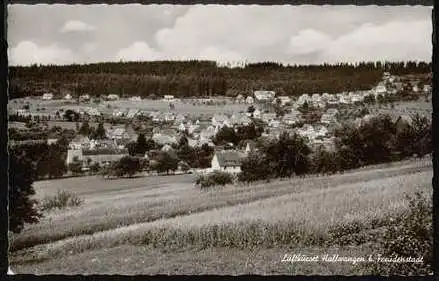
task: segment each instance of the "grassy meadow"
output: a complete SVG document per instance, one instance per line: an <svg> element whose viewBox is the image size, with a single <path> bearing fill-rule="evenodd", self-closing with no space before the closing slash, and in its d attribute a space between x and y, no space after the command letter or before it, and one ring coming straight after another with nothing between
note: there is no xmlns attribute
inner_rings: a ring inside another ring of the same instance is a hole
<svg viewBox="0 0 439 281"><path fill-rule="evenodd" d="M9 110L14 110L22 108L27 103L31 112L36 112L38 107L40 109L44 108L44 113L55 113L59 108L80 109L86 107L93 107L106 114L111 114L116 109L126 110L127 109L137 109L147 111L171 112L186 114L197 114L195 115L206 114L211 115L223 113L227 113L231 114L242 111L246 111L248 105L244 104L236 104L229 101L225 105L221 104L215 105L206 105L194 104L195 100L188 99L176 102L173 103L175 108L171 110L169 106L169 102L162 100L143 99L142 101L133 101L125 99L114 101L104 101L98 104L92 102L88 103L82 103L78 105L75 101L53 100L43 100L36 98L30 99L15 99L7 105Z"/></svg>
<svg viewBox="0 0 439 281"><path fill-rule="evenodd" d="M82 206L48 211L40 223L27 226L23 232L12 238L10 248L11 267L18 273L48 274L53 273L78 274L108 273L119 274L365 274L364 268L344 263L300 263L290 264L280 263L284 253L320 254L333 253L349 256L365 256L372 252L374 235L383 231L388 227L389 218L396 218L408 208L405 195L421 191L427 196L431 196L432 159L400 162L361 169L330 176L311 176L247 185L233 185L204 191L193 187L193 175L150 177L140 177L129 179L105 180L99 177L85 177L35 182L36 199L40 200L61 190L68 190L85 200ZM356 225L357 244L340 243L346 238L339 236L340 230Z"/></svg>

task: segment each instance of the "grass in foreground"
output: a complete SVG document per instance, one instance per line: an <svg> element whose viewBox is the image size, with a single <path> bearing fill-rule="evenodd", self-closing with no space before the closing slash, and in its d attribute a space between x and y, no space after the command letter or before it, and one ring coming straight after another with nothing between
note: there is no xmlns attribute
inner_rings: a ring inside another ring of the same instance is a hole
<svg viewBox="0 0 439 281"><path fill-rule="evenodd" d="M259 210L266 213L266 208L277 210L278 214L270 214L270 218L284 217L286 212L282 213L283 207L279 208L282 202L289 202L288 198L284 199L280 196L291 194L295 195L308 192L316 192L322 202L326 202L325 193L319 194L318 192L330 189L336 192L337 186L353 184L360 186L365 185L376 180L408 175L431 170L431 162L425 161L409 165L390 167L379 170L361 170L341 175L335 175L327 177L317 177L299 178L283 181L278 181L268 184L258 184L247 186L230 186L216 190L204 192L194 188L191 182L179 177L175 180L186 182L182 184L173 181L172 177L110 181L104 181L98 178L84 178L81 186L81 179L70 179L48 182L54 190L59 185L65 186L66 190L71 185L73 191L85 199L85 203L80 208L51 213L39 224L29 226L23 233L14 238L11 244L12 251L41 244L49 243L66 238L97 233L122 227L176 217L182 217L212 210L213 214L226 207L238 206L238 209L225 209L226 215L220 214L229 223L231 217L242 217L239 205L250 203L273 197L272 206ZM250 204L248 208L259 209L259 205ZM317 203L314 207L311 203L308 208L321 208ZM207 221L205 217L199 217L200 221ZM47 190L40 188L39 190L47 194ZM338 192L344 192L342 187ZM288 210L290 215L293 210Z"/></svg>
<svg viewBox="0 0 439 281"><path fill-rule="evenodd" d="M89 235L84 235L62 240L42 246L40 257L60 257L67 253L79 253L95 249L109 248L121 245L150 245L162 248L169 248L193 246L204 248L215 247L230 247L235 248L258 247L267 248L288 245L306 246L317 245L323 246L325 241L331 238L327 235L334 226L356 223L364 230L373 229L389 216L394 216L404 211L407 204L404 194L428 190L431 183L431 172L416 173L352 184L353 183L270 198L264 200L167 219L161 219L148 223L135 224Z"/></svg>

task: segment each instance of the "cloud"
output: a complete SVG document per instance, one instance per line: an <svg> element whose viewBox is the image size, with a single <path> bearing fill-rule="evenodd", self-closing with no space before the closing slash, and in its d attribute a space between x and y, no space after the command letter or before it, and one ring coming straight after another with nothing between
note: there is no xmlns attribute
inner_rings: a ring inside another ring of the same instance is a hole
<svg viewBox="0 0 439 281"><path fill-rule="evenodd" d="M149 47L147 43L140 41L136 42L135 42L129 46L120 50L117 54L117 56L116 56L118 60L129 61L135 61L152 60L156 60L160 59L160 54L153 49Z"/></svg>
<svg viewBox="0 0 439 281"><path fill-rule="evenodd" d="M77 20L68 20L60 30L61 33L72 32L90 31L94 31L96 28L93 26L84 22Z"/></svg>
<svg viewBox="0 0 439 281"><path fill-rule="evenodd" d="M55 44L50 45L46 46L40 46L30 41L21 41L16 47L9 49L9 59L10 65L28 65L36 63L37 64L70 64L75 62L75 58L71 50L59 47Z"/></svg>
<svg viewBox="0 0 439 281"><path fill-rule="evenodd" d="M230 56L234 58L243 54L248 58L259 59L258 54L259 50L275 49L288 38L289 29L285 29L290 20L286 15L289 11L280 7L238 6L206 6L199 5L193 6L183 15L176 19L173 26L159 30L155 37L157 45L163 53L176 58L186 57L197 58L204 58L209 53L212 60L221 60ZM276 13L275 19L271 16Z"/></svg>
<svg viewBox="0 0 439 281"><path fill-rule="evenodd" d="M291 54L296 55L304 55L313 53L324 50L327 46L330 41L331 43L331 37L321 32L317 31L313 29L306 29L301 31L295 36L291 37L287 51Z"/></svg>
<svg viewBox="0 0 439 281"><path fill-rule="evenodd" d="M325 59L330 62L345 61L356 61L367 60L371 61L384 60L391 60L395 61L408 60L419 60L430 61L432 50L431 36L432 28L430 19L420 21L396 21L380 25L370 23L363 25L354 31L343 35L331 42L325 51Z"/></svg>
<svg viewBox="0 0 439 281"><path fill-rule="evenodd" d="M94 42L88 42L90 43L85 43L82 47L81 49L86 53L91 53L97 50L98 48L98 44Z"/></svg>
<svg viewBox="0 0 439 281"><path fill-rule="evenodd" d="M130 60L171 59L204 59L215 60L221 63L225 60L241 60L251 62L268 60L286 63L298 63L303 64L329 62L386 59L390 60L431 59L431 7L399 6L395 7L363 6L290 6L286 5L270 6L247 5L235 6L213 5L123 5L116 7L105 5L92 5L86 7L82 5L8 5L8 41L11 46L18 46L20 42L30 41L42 48L66 46L73 52L78 62Z"/></svg>
<svg viewBox="0 0 439 281"><path fill-rule="evenodd" d="M199 57L200 59L209 60L215 59L216 60L220 62L235 62L244 61L243 56L242 56L236 52L227 50L223 50L216 48L218 47L210 46L201 51Z"/></svg>

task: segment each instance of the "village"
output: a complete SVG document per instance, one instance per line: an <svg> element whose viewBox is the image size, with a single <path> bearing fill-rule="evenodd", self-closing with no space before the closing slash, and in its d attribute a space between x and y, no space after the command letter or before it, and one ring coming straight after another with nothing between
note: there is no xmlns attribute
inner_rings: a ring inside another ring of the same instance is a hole
<svg viewBox="0 0 439 281"><path fill-rule="evenodd" d="M394 102L385 102L390 97L397 97L407 87L416 99L427 99L431 94L431 86L414 80L408 82L386 72L383 76L382 81L371 90L332 94L325 93L303 94L296 98L285 96L277 96L275 91L257 90L251 95L245 96L240 94L234 98L221 97L198 99L177 99L172 95L166 95L160 100L143 100L138 96L123 99L114 94L97 98L85 94L73 98L70 93L62 97L56 97L51 93L46 93L38 99L36 105L30 106L29 98L13 103L14 107L8 114L40 122L49 128L51 124L75 124L82 122L105 122L106 126L105 138L95 139L78 134L69 144L66 159L67 166L75 162L81 162L83 171L88 171L92 165L105 166L128 155L127 145L136 141L140 131L157 144L161 151L172 152L183 135L187 138L188 145L193 148L210 147L214 152L209 169L184 169L179 165L177 171L209 173L218 170L239 174L241 160L256 148L255 142L251 140L239 144L215 145L212 140L223 127L234 128L235 132L239 126L249 126L256 123L264 129L260 136L269 139L276 139L284 132L295 133L305 138L313 149L323 146L327 150L334 149L334 130L347 123L359 126L377 114L384 112L391 112L395 122L399 121L410 122L410 114L420 109L394 109ZM148 120L153 130L145 131L142 125L133 127L132 120ZM197 112L194 108L212 108L211 112ZM151 151L147 151L144 156L146 160L152 159ZM150 110L143 109L141 104L150 102ZM69 118L67 113L76 115L76 119ZM428 116L431 112L427 110L422 114ZM47 142L55 143L56 139L51 139Z"/></svg>

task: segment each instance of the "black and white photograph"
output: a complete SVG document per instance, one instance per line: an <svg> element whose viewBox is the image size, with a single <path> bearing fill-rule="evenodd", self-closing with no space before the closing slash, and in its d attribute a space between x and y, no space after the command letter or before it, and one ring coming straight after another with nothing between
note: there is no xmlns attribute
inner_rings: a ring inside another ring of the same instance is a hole
<svg viewBox="0 0 439 281"><path fill-rule="evenodd" d="M432 135L432 6L278 5L226 5L126 4L122 5L8 4L7 9L9 196L9 273L14 274L229 275L432 275L433 246L432 209L433 146Z"/></svg>

